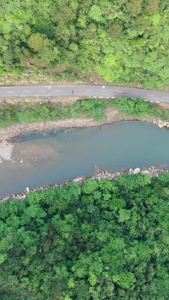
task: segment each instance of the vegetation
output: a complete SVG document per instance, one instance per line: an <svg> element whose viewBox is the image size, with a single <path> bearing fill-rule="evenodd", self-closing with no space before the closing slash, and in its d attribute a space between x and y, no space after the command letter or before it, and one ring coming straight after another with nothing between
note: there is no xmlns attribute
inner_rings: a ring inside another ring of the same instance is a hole
<svg viewBox="0 0 169 300"><path fill-rule="evenodd" d="M169 41L168 29L169 25L169 5L168 0L117 0L113 1L107 0L102 1L96 0L55 0L57 1L49 0L40 1L28 0L24 1L20 0L2 0L0 5L1 9L0 24L0 72L2 79L9 74L17 76L27 69L32 69L51 72L56 81L60 79L60 75L63 71L68 78L72 76L72 69L76 77L78 74L92 74L94 69L96 74L102 76L102 78L108 82L122 84L141 84L146 87L161 88L169 86L168 67L169 69L169 55L168 51Z"/></svg>
<svg viewBox="0 0 169 300"><path fill-rule="evenodd" d="M100 182L89 178L82 187L76 183L70 183L67 187L53 188L45 192L30 192L25 202L10 200L0 204L0 233L1 237L0 250L0 258L1 270L0 275L1 299L20 299L31 300L35 299L68 300L72 299L83 300L93 300L108 299L117 300L154 299L167 300L169 296L169 246L169 187L169 173L166 173L153 180L150 175L122 175L119 181L102 179Z"/></svg>
<svg viewBox="0 0 169 300"><path fill-rule="evenodd" d="M0 128L6 127L12 125L24 123L29 123L52 120L53 121L57 121L62 119L75 118L85 117L86 118L93 117L97 121L101 120L105 120L104 105L102 101L88 100L81 100L74 103L69 103L63 104L62 102L58 103L46 102L48 103L27 103L9 104L3 103L5 104L0 105Z"/></svg>
<svg viewBox="0 0 169 300"><path fill-rule="evenodd" d="M132 100L123 96L122 98L117 98L113 101L101 100L93 100L89 99L83 100L79 100L74 103L66 103L62 102L58 103L47 102L39 103L17 103L9 104L5 103L0 105L0 129L5 127L17 124L38 122L45 121L56 121L64 119L73 118L88 118L93 117L95 121L103 121L106 119L104 109L107 107L114 107L118 109L121 114L130 115L136 117L143 117L149 120L153 117L158 117L163 120L169 121L169 109L165 109L158 105L148 103L141 99Z"/></svg>
<svg viewBox="0 0 169 300"><path fill-rule="evenodd" d="M162 107L159 105L150 103L138 98L138 99L133 100L129 98L123 97L119 98L117 98L113 101L107 101L105 104L105 106L114 107L118 109L121 114L130 115L131 115L137 118L138 117L143 117L147 119L151 119L153 117L158 117L163 120L169 121L169 109Z"/></svg>

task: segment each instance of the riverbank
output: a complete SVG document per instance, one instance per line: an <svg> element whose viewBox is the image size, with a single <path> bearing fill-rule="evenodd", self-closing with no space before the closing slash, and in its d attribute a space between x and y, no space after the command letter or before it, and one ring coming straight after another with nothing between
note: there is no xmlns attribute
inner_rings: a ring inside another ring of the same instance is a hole
<svg viewBox="0 0 169 300"><path fill-rule="evenodd" d="M26 134L35 131L42 131L59 130L67 128L74 128L91 127L95 126L97 127L106 124L110 124L114 122L117 122L125 120L132 121L132 120L136 120L134 117L125 115L119 113L117 109L111 107L107 107L106 109L105 107L105 120L103 121L96 121L92 118L74 118L56 121L37 122L29 124L20 124L0 129L0 141L5 140L9 140L12 138L21 134ZM141 120L141 118L136 118L138 119L137 120ZM143 119L143 121L147 121L145 120Z"/></svg>
<svg viewBox="0 0 169 300"><path fill-rule="evenodd" d="M50 121L42 122L27 124L21 124L12 126L5 128L1 128L0 131L0 142L5 141L3 140L8 141L12 138L17 136L21 134L26 134L35 131L42 131L59 130L67 128L73 128L92 127L96 127L107 124L110 124L114 122L125 121L140 121L145 122L152 123L156 125L161 128L165 127L169 128L169 122L160 120L159 118L155 118L149 119L120 114L117 109L111 107L107 107L105 110L105 114L106 118L105 121L96 121L95 122L93 118L84 119L86 118L69 119L61 120L54 122L56 121Z"/></svg>
<svg viewBox="0 0 169 300"><path fill-rule="evenodd" d="M102 99L95 100L89 99L80 99L77 97L68 97L66 98L52 98L51 100L38 98L38 99L29 98L21 99L0 99L0 104L2 107L0 129L0 142L4 140L7 141L16 136L36 131L43 131L58 130L66 128L75 128L100 126L106 124L122 121L131 121L135 120L152 123L161 128L169 128L169 108L168 104L162 103L158 105L149 103L139 99L132 100L126 97L118 98L113 101Z"/></svg>
<svg viewBox="0 0 169 300"><path fill-rule="evenodd" d="M145 122L152 123L156 125L161 128L169 128L169 122L163 121L158 118L152 117L154 118L149 119L138 117L137 118L132 116L121 114L120 115L119 110L113 107L106 107L104 112L105 112L105 121L96 121L92 118L75 118L56 121L50 121L42 122L27 124L21 124L12 126L5 128L0 128L0 164L4 161L8 161L12 160L12 154L13 148L17 141L13 138L22 134L27 134L33 132L40 132L53 130L55 131L70 128L96 127L107 124L111 124L115 122L126 121L140 121Z"/></svg>
<svg viewBox="0 0 169 300"><path fill-rule="evenodd" d="M88 177L83 176L75 178L73 181L67 181L60 184L53 184L39 187L32 189L28 187L26 187L23 193L16 193L12 195L10 195L6 197L1 197L0 199L0 203L8 200L25 201L29 192L41 191L44 192L48 190L53 187L59 187L59 188L63 187L68 186L70 182L75 182L81 185L83 185L86 180L90 178L98 180L104 179L108 179L110 180L114 179L119 180L120 176L124 174L129 175L139 174L139 173L143 175L149 174L154 178L164 173L169 172L169 169L167 169L167 166L165 166L158 168L154 166L151 166L147 168L141 168L143 169L138 168L132 169L124 169L113 171L99 170L96 165L95 169L95 173L92 177Z"/></svg>

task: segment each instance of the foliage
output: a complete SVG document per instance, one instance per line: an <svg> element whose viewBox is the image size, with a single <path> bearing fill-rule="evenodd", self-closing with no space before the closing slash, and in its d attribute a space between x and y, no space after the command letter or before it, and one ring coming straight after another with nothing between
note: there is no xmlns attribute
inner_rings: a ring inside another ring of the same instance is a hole
<svg viewBox="0 0 169 300"><path fill-rule="evenodd" d="M146 102L142 99L135 99L133 100L129 98L123 97L119 98L116 98L115 101L107 101L105 102L105 106L118 108L120 113L127 115L131 115L135 117L143 117L147 119L151 118L152 116L155 117L159 117L160 119L169 121L169 109L163 108L158 105L147 102Z"/></svg>
<svg viewBox="0 0 169 300"><path fill-rule="evenodd" d="M106 118L104 111L106 107L113 107L118 108L119 112L126 115L131 115L135 117L143 117L146 119L150 119L153 117L158 117L163 120L169 121L169 109L163 108L158 105L148 103L141 99L132 100L123 96L122 98L117 98L113 101L102 100L98 99L94 100L89 99L79 100L74 103L64 103L64 99L61 103L43 102L43 104L37 103L24 103L2 104L0 106L0 128L6 127L12 125L24 123L29 123L45 121L55 121L63 119L74 118L88 118L93 117L95 121L104 121Z"/></svg>
<svg viewBox="0 0 169 300"><path fill-rule="evenodd" d="M28 0L24 1L20 0L1 0L0 29L0 73L2 78L8 73L16 73L23 69L35 67L39 69L47 70L56 68L55 76L60 76L58 69L61 65L70 70L75 69L82 74L87 74L95 72L105 80L112 83L141 84L147 87L161 88L169 86L168 67L169 69L168 48L169 44L168 27L168 14L169 4L167 0L127 0L109 1L89 0L85 1L79 0L50 0L38 1Z"/></svg>
<svg viewBox="0 0 169 300"><path fill-rule="evenodd" d="M169 180L169 172L153 179L148 175L123 175L119 181L104 179L100 181L89 179L81 186L76 183L70 183L67 187L53 188L45 192L30 192L24 202L10 200L0 204L0 232L1 238L0 249L1 263L0 282L1 290L0 294L2 299L44 300L56 299L61 300L75 299L79 300L106 299L118 300L123 299L157 299L166 300L169 296L168 286L169 280L168 260L169 252L169 209L168 200L169 190L168 186Z"/></svg>
<svg viewBox="0 0 169 300"><path fill-rule="evenodd" d="M80 100L73 104L72 103L68 103L64 105L60 102L61 103L53 103L43 102L43 104L39 103L11 104L2 104L0 107L0 127L5 127L16 124L25 123L30 123L44 121L49 121L47 120L56 121L61 119L85 117L86 118L93 117L97 121L101 120L105 120L104 107L104 103L100 100L94 101L96 100Z"/></svg>

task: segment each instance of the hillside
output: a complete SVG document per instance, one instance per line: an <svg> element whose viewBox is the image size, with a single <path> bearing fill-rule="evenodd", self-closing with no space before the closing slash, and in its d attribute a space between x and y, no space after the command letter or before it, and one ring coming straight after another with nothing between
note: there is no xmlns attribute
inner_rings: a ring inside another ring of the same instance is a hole
<svg viewBox="0 0 169 300"><path fill-rule="evenodd" d="M62 80L77 80L83 76L87 76L86 80L100 81L106 81L110 83L133 85L139 85L149 88L165 88L169 87L169 78L168 74L169 62L169 54L168 50L169 44L168 25L169 27L169 4L167 0L127 0L109 1L89 0L85 1L81 0L50 0L38 1L30 0L24 1L18 0L8 1L2 0L0 6L1 10L0 23L0 66L1 82L6 78L4 82L9 83L8 74L18 75L24 73L19 77L18 82L26 76L30 69L39 74L45 73L51 76L55 81ZM26 81L38 82L37 75L34 77L31 72Z"/></svg>

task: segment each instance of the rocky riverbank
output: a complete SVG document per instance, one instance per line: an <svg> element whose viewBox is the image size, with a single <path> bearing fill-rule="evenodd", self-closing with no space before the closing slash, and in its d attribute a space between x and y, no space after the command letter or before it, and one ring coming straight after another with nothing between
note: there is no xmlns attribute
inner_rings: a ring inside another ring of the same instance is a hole
<svg viewBox="0 0 169 300"><path fill-rule="evenodd" d="M69 128L95 127L96 127L107 124L111 124L115 122L124 121L140 121L145 122L152 123L156 125L160 128L169 128L169 122L160 120L159 118L155 118L155 117L150 119L135 117L127 115L121 114L119 113L118 109L112 107L109 107L105 108L105 120L103 121L96 121L92 118L84 119L86 118L68 119L56 121L50 121L42 122L27 124L20 124L0 129L0 145L1 147L1 142L7 141L9 142L11 138L15 137L21 134L25 134L33 132L38 132L54 130L59 130Z"/></svg>
<svg viewBox="0 0 169 300"><path fill-rule="evenodd" d="M149 174L154 178L164 173L169 172L169 168L168 170L166 166L158 168L154 166L151 166L147 168L145 168L139 169L141 168L129 169L130 170L125 169L114 171L99 170L96 165L95 169L95 173L93 176L89 177L82 176L74 179L73 182L78 182L81 186L85 181L86 179L91 178L98 180L105 179L103 178L111 180L114 179L119 180L120 176L124 174L132 175L135 174L140 174L138 173L145 175L145 174ZM29 192L38 191L46 191L50 189L52 187L63 187L68 185L71 181L69 181L59 184L53 184L32 189L28 187L26 187L23 193L16 193L12 195L5 197L0 198L0 202L5 202L3 201L11 200L24 201L29 193Z"/></svg>
<svg viewBox="0 0 169 300"><path fill-rule="evenodd" d="M105 121L99 121L101 122L96 121L92 118L86 119L81 118L73 119L60 120L56 122L52 121L43 122L28 124L21 124L0 129L0 162L12 160L12 154L15 143L13 138L21 134L25 134L33 132L42 132L54 130L55 131L63 129L71 128L94 127L98 127L107 124L111 124L115 122L126 121L140 121L145 122L152 123L161 128L169 128L169 122L160 120L159 118L153 118L149 120L142 118L136 118L132 116L124 115L120 114L117 109L109 107L105 108L105 114L106 118Z"/></svg>

